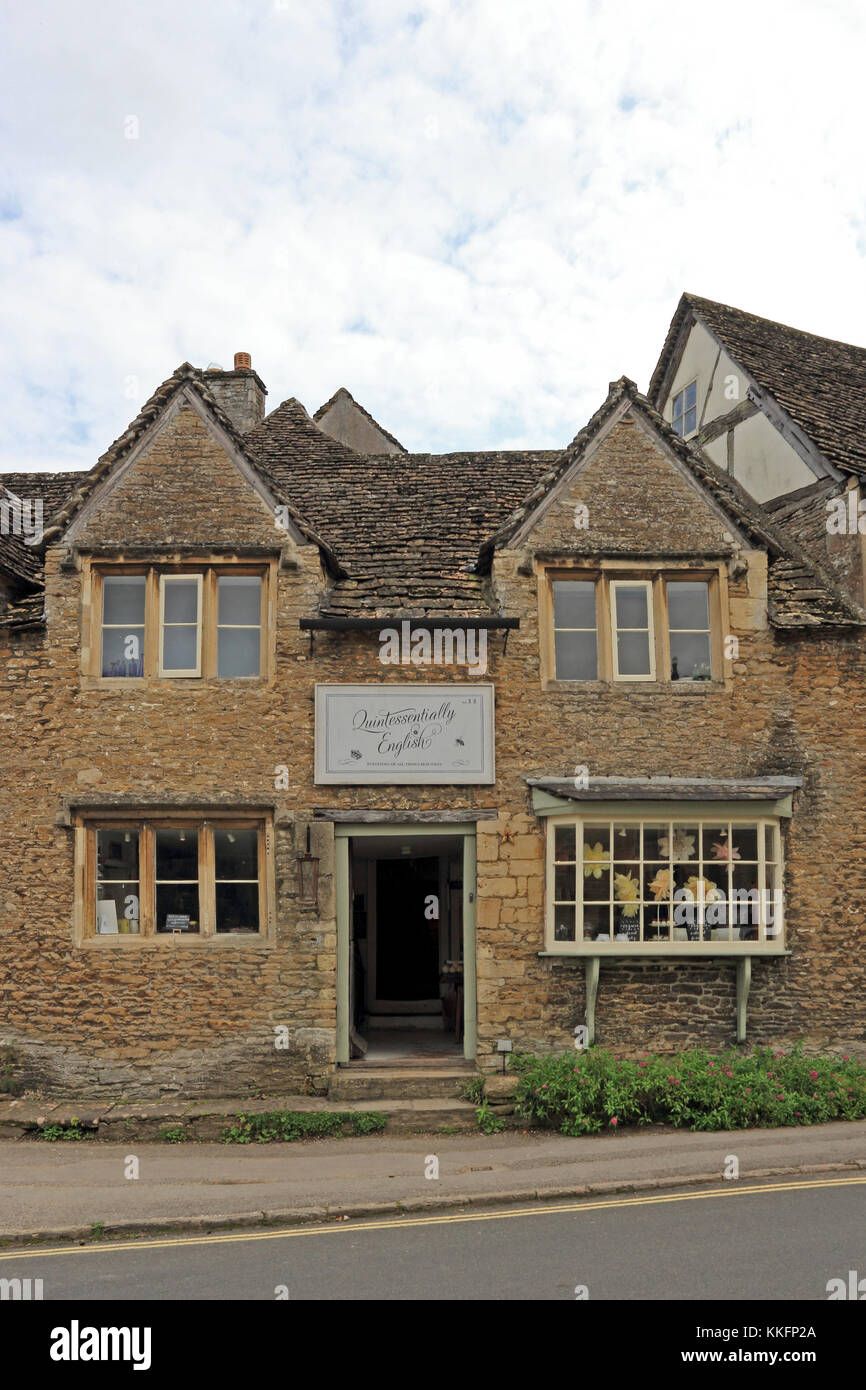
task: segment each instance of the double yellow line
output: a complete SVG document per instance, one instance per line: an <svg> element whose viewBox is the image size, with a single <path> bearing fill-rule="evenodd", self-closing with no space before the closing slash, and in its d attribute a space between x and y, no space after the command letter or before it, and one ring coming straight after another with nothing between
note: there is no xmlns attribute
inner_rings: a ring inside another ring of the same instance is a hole
<svg viewBox="0 0 866 1390"><path fill-rule="evenodd" d="M15 1259L40 1259L62 1255L103 1254L134 1250L138 1251L235 1243L387 1230L555 1215L770 1193L789 1192L866 1184L865 1176L759 1184L744 1186L734 1180L723 1188L667 1194L614 1198L594 1201L583 1199L572 1203L552 1205L541 1200L534 1207L484 1212L458 1213L436 1216L402 1217L386 1220L370 1221L360 1216L347 1221L270 1231L238 1232L197 1236L75 1245L51 1248L43 1247L7 1252L0 1249L0 1265Z"/></svg>

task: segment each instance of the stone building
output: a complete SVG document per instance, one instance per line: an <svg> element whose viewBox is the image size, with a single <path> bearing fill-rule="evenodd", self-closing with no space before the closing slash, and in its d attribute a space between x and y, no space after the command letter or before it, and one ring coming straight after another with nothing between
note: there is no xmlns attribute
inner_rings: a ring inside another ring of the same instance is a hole
<svg viewBox="0 0 866 1390"><path fill-rule="evenodd" d="M138 1096L327 1089L341 1065L419 1054L497 1069L502 1050L571 1048L576 1032L621 1051L771 1041L866 1053L863 759L866 670L857 454L849 384L841 439L814 401L833 398L832 344L801 333L812 348L773 364L726 339L690 350L689 333L730 331L738 312L685 295L647 397L623 377L566 449L412 455L342 390L312 419L294 398L265 415L265 386L242 353L231 371L180 366L88 473L4 476L0 544L0 1041L13 1044L28 1080L59 1092ZM787 445L794 425L814 466L810 481L762 435L759 465L750 466L748 425L760 415ZM709 374L727 352L742 394L713 401ZM763 328L766 356L793 331L742 315ZM840 495L854 531L827 529ZM823 354L828 363L824 395L814 379Z"/></svg>

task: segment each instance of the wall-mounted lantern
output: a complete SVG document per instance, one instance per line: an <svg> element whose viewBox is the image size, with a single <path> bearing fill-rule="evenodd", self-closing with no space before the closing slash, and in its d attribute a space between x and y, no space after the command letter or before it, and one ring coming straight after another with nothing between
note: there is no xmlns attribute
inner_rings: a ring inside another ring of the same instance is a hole
<svg viewBox="0 0 866 1390"><path fill-rule="evenodd" d="M318 890L319 858L311 853L311 836L310 825L306 826L306 852L297 857L298 886L298 894L300 902L307 904L317 904Z"/></svg>

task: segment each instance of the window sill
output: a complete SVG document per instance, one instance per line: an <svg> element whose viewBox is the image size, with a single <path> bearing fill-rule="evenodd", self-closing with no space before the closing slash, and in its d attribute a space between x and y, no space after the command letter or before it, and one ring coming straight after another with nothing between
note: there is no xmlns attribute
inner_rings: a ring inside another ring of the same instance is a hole
<svg viewBox="0 0 866 1390"><path fill-rule="evenodd" d="M82 676L80 686L81 690L124 693L135 689L151 693L162 691L181 692L186 695L192 692L211 690L215 687L235 687L248 689L263 690L273 685L275 681L270 677L203 677L199 676L181 677L125 677L111 678Z"/></svg>
<svg viewBox="0 0 866 1390"><path fill-rule="evenodd" d="M545 693L588 693L611 692L642 693L669 693L678 696L700 696L709 692L720 693L728 689L728 682L716 679L709 681L588 681L548 679L542 683L542 688Z"/></svg>
<svg viewBox="0 0 866 1390"><path fill-rule="evenodd" d="M570 944L567 949L542 950L537 953L538 957L550 959L570 959L594 957L615 957L620 959L657 957L691 959L752 957L756 956L769 957L791 956L792 952L782 944L741 941L740 942L650 943L637 943L633 944L610 942L600 944L588 943L577 946Z"/></svg>
<svg viewBox="0 0 866 1390"><path fill-rule="evenodd" d="M110 951L114 949L151 950L177 949L186 950L206 949L213 947L217 949L242 949L271 950L275 944L273 937L253 933L247 934L222 933L217 935L188 935L181 933L160 933L156 935L144 935L137 933L111 934L88 937L76 943L81 950Z"/></svg>

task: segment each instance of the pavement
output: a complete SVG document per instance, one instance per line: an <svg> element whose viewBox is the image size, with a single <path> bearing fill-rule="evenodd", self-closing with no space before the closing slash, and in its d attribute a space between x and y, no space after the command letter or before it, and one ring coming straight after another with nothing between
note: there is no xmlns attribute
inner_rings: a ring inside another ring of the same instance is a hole
<svg viewBox="0 0 866 1390"><path fill-rule="evenodd" d="M796 1128L700 1134L661 1127L575 1139L547 1133L376 1136L244 1146L214 1143L80 1142L0 1141L0 1243L21 1244L35 1240L92 1239L94 1225L102 1236L311 1222L460 1207L543 1201L728 1180L733 1175L744 1181L791 1174L853 1173L866 1170L866 1121Z"/></svg>

